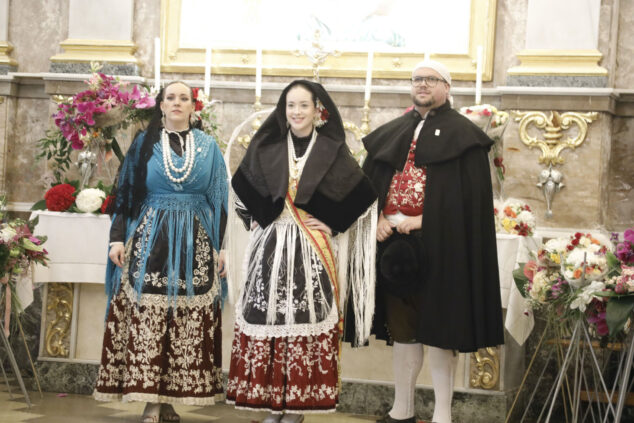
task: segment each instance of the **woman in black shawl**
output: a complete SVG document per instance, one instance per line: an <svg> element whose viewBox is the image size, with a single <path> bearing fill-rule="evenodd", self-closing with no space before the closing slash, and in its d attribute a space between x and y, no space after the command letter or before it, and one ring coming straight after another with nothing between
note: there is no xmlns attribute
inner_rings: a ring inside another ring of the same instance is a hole
<svg viewBox="0 0 634 423"><path fill-rule="evenodd" d="M298 79L285 88L274 111L254 136L246 154L232 180L232 186L238 198L239 214L252 231L247 254L246 280L236 304L236 323L227 390L227 399L238 407L272 411L264 422L301 422L303 412L326 412L335 410L339 391L339 347L342 328L342 310L340 306L340 290L342 286L333 248L333 234L346 231L375 202L376 194L347 148L342 120L331 98L320 84Z"/></svg>

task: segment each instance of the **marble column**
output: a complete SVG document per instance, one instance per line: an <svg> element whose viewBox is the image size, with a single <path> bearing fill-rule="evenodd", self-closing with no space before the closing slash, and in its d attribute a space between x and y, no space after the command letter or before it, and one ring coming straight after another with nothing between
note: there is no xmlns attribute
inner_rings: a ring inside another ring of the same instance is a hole
<svg viewBox="0 0 634 423"><path fill-rule="evenodd" d="M548 0L528 0L527 11L525 49L516 54L522 65L508 69L507 85L526 86L575 87L606 87L608 83L608 70L598 65L604 55L598 50L600 25L601 0L559 0L555 2Z"/></svg>
<svg viewBox="0 0 634 423"><path fill-rule="evenodd" d="M90 71L90 62L99 62L104 65L103 69L105 73L121 75L138 75L138 62L134 54L137 45L132 41L134 0L109 0L106 5L102 0L70 0L68 28L68 38L60 43L65 52L51 57L50 71L61 73L86 73Z"/></svg>
<svg viewBox="0 0 634 423"><path fill-rule="evenodd" d="M13 48L12 44L8 40L8 28L9 6L9 0L0 0L0 75L6 75L8 72L17 70L17 62L12 58L9 55Z"/></svg>

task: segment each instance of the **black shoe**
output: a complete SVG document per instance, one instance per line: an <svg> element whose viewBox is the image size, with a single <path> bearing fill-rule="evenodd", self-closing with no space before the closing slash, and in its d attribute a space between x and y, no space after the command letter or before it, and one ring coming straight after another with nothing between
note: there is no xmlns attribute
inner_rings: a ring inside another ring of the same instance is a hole
<svg viewBox="0 0 634 423"><path fill-rule="evenodd" d="M413 417L405 419L396 419L392 418L389 414L387 414L380 419L375 422L378 423L416 423L416 421L415 417Z"/></svg>

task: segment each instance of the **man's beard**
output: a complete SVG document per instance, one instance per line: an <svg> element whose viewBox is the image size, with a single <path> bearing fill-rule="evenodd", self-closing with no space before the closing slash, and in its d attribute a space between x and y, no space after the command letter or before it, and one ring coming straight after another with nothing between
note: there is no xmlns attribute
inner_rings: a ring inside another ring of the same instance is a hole
<svg viewBox="0 0 634 423"><path fill-rule="evenodd" d="M412 99L415 106L419 107L428 108L434 105L434 99L432 98L426 101L420 101L415 97L417 96L412 95Z"/></svg>

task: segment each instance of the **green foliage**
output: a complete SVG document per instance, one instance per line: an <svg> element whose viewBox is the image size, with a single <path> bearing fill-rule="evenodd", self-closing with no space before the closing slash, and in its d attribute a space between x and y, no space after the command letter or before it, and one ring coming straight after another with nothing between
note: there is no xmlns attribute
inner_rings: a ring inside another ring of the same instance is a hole
<svg viewBox="0 0 634 423"><path fill-rule="evenodd" d="M631 314L634 309L634 296L628 295L630 296L614 296L608 301L606 311L606 319L610 335L614 335L620 332L624 327Z"/></svg>
<svg viewBox="0 0 634 423"><path fill-rule="evenodd" d="M73 150L71 144L62 134L60 130L56 129L53 129L46 132L46 137L45 137L37 141L41 151L36 157L37 160L44 158L48 161L52 161L51 166L53 173L56 182L60 183L64 174L69 168L72 162L71 158L71 154Z"/></svg>
<svg viewBox="0 0 634 423"><path fill-rule="evenodd" d="M608 271L607 278L609 278L615 276L619 276L621 273L621 265L619 260L614 253L613 253L609 251L606 253L606 257L608 266Z"/></svg>
<svg viewBox="0 0 634 423"><path fill-rule="evenodd" d="M527 287L529 286L529 280L524 273L524 267L526 263L519 263L519 268L512 272L515 283L519 291L524 298L528 297Z"/></svg>
<svg viewBox="0 0 634 423"><path fill-rule="evenodd" d="M38 201L32 205L31 210L46 210L46 200L42 199L43 200Z"/></svg>

